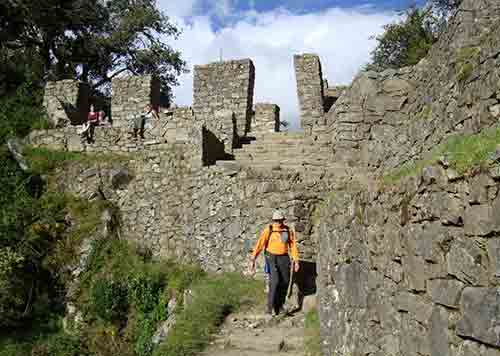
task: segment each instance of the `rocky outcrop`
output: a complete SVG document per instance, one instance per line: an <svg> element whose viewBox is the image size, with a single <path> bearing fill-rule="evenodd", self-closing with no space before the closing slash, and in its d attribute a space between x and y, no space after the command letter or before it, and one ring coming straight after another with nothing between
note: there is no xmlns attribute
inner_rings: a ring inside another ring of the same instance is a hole
<svg viewBox="0 0 500 356"><path fill-rule="evenodd" d="M373 181L364 187L353 183L333 193L322 211L317 232L321 242L319 251L321 315L324 352L329 355L489 355L500 355L500 278L498 262L500 258L500 221L497 213L500 202L500 183L496 165L487 173L480 172L458 178L452 169L435 166L426 168L417 177L408 177L399 184L388 186Z"/></svg>

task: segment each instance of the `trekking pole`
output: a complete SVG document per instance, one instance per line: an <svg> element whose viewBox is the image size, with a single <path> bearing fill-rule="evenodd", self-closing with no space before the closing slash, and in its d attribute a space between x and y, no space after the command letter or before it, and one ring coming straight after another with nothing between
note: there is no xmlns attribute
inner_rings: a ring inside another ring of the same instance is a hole
<svg viewBox="0 0 500 356"><path fill-rule="evenodd" d="M287 292L287 298L290 299L292 295L293 289L293 285L294 267L294 263L291 263L291 267L290 278L288 287Z"/></svg>

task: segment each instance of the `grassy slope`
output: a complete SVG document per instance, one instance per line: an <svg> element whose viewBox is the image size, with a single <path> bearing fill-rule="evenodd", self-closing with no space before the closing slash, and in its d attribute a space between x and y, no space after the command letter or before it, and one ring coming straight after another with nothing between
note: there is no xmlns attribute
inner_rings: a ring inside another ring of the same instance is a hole
<svg viewBox="0 0 500 356"><path fill-rule="evenodd" d="M500 128L485 131L479 134L466 136L464 135L451 137L443 144L439 146L429 154L428 158L405 165L384 176L383 181L390 184L396 183L402 178L419 174L424 167L437 163L438 159L443 158L449 162L451 168L455 169L458 173L462 174L471 169L482 166L487 162L490 155L495 152L497 147L500 143Z"/></svg>

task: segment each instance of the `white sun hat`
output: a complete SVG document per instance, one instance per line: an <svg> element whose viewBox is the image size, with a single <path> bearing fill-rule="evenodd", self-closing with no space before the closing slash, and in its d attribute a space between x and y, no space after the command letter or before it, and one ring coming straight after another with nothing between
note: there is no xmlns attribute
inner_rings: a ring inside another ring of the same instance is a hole
<svg viewBox="0 0 500 356"><path fill-rule="evenodd" d="M285 220L285 218L283 214L280 210L275 210L277 211L274 211L272 218L272 220Z"/></svg>

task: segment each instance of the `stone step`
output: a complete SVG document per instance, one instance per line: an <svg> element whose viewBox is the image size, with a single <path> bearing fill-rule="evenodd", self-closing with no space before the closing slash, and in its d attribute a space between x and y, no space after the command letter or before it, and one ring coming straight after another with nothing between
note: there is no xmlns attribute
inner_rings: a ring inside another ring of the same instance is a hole
<svg viewBox="0 0 500 356"><path fill-rule="evenodd" d="M285 156L292 156L290 157L301 156L312 157L316 156L320 158L329 157L330 152L333 152L331 148L327 147L323 148L309 149L284 150L262 149L235 150L234 150L232 155L239 156L253 156L257 157L262 155Z"/></svg>

